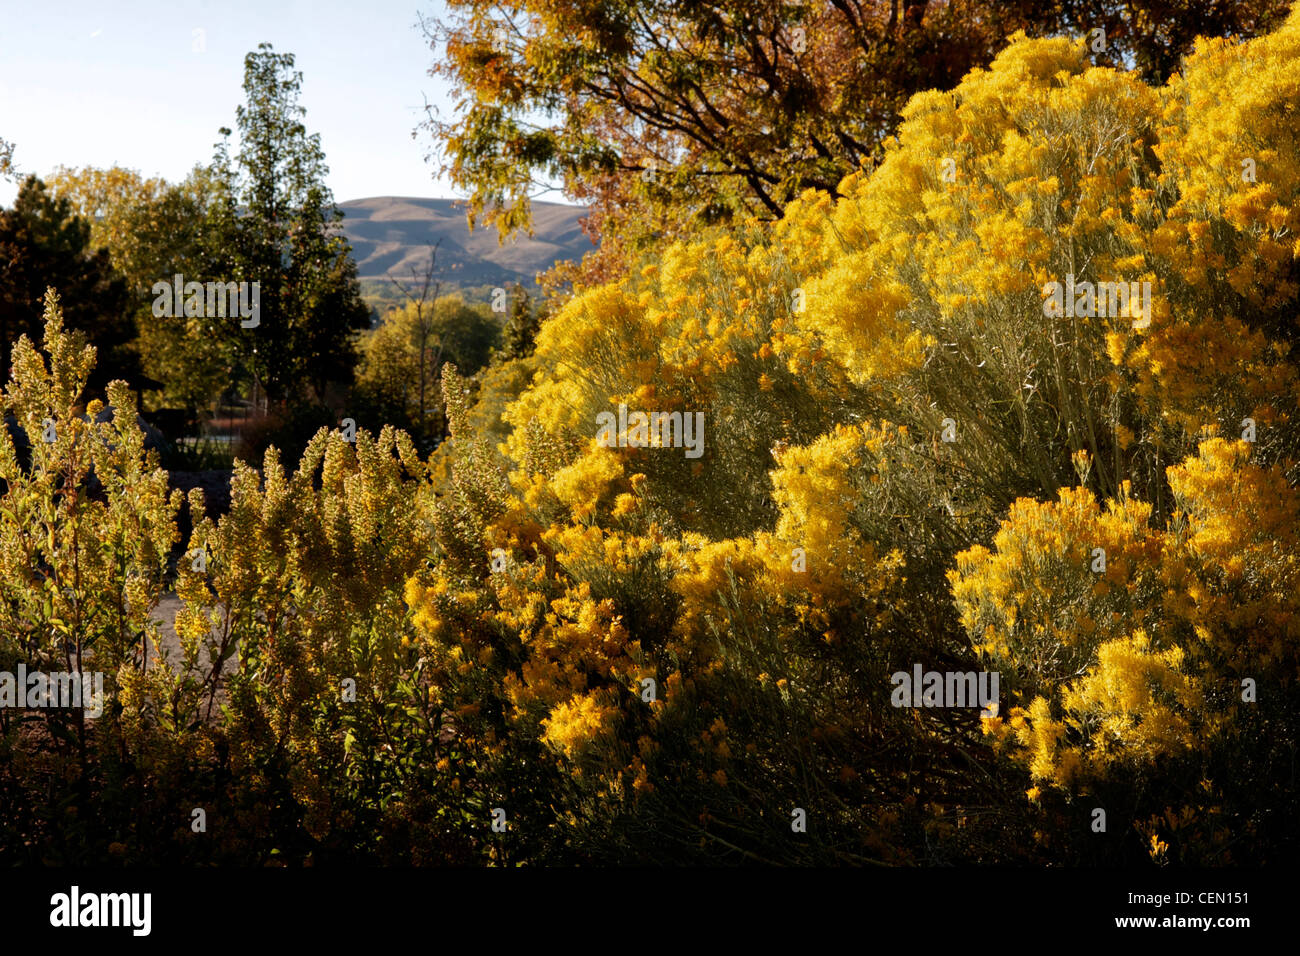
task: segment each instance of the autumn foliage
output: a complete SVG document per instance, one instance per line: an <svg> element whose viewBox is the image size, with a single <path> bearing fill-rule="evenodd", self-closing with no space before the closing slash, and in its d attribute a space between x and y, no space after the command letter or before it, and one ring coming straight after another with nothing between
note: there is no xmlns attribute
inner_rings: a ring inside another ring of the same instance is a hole
<svg viewBox="0 0 1300 956"><path fill-rule="evenodd" d="M274 455L235 476L230 513L214 523L198 514L179 572L180 630L190 666L177 672L113 650L122 709L95 734L113 734L115 772L188 781L173 833L158 844L135 832L125 853L229 859L412 859L418 862L1133 863L1231 864L1295 859L1294 747L1300 725L1300 502L1296 314L1300 219L1300 13L1275 32L1248 42L1204 41L1165 86L1091 62L1083 41L1021 37L951 90L913 96L879 166L793 200L774 224L749 219L695 234L571 299L540 327L533 355L441 383L452 438L425 459L399 431L319 434L292 475ZM890 674L924 668L1001 674L999 710L893 707ZM704 415L702 456L671 445L596 441L598 415L619 408ZM1092 308L1048 315L1044 286L1073 281L1150 283L1150 325ZM195 850L181 812L207 798L221 838ZM130 553L136 590L147 603L157 549ZM26 359L12 401L31 406L44 370ZM68 765L103 774L101 757L68 751ZM6 510L30 481L7 466ZM180 505L155 496L147 504L162 521ZM138 493L106 479L110 504ZM108 434L75 430L69 441L109 441ZM1089 827L1097 807L1108 811L1106 833ZM203 573L189 562L197 548L211 556Z"/></svg>

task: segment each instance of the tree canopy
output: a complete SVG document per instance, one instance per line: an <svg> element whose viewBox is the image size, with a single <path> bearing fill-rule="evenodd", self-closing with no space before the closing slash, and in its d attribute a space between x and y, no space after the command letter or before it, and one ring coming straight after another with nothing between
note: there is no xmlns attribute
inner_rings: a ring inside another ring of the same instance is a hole
<svg viewBox="0 0 1300 956"><path fill-rule="evenodd" d="M775 220L785 204L810 187L838 196L842 178L879 159L881 142L896 128L908 98L929 89L951 89L971 69L988 64L1013 32L1089 38L1089 58L1100 65L1134 66L1149 80L1164 81L1198 35L1236 37L1265 32L1286 13L1286 2L1187 4L1163 0L1060 0L936 0L729 0L681 3L676 0L564 0L449 0L447 18L425 22L439 57L431 72L452 82L460 97L454 117L430 116L427 126L443 156L442 171L471 197L473 215L508 231L528 225L530 196L552 185L593 209L587 228L603 243L589 258L588 280L609 279L630 254L662 237L682 237L700 225L751 215Z"/></svg>
<svg viewBox="0 0 1300 956"><path fill-rule="evenodd" d="M92 223L77 215L70 200L54 197L40 179L30 175L23 180L13 206L0 211L0 355L8 368L10 351L21 335L36 336L41 328L46 288L52 286L61 291L69 321L85 332L100 354L100 369L90 380L91 388L102 392L111 368L113 377L129 377L139 369L130 345L136 334L127 309L128 293L124 282L113 268L110 254L106 248L91 246Z"/></svg>
<svg viewBox="0 0 1300 956"><path fill-rule="evenodd" d="M369 311L361 300L349 246L336 226L343 217L323 179L328 170L318 134L308 134L301 120L306 111L296 103L303 75L295 71L293 54L276 54L270 44L262 44L245 58L245 103L236 109L241 149L232 161L224 137L212 165L220 189L216 222L225 256L222 277L229 281L259 281L262 313L257 328L228 327L240 367L257 378L269 395L294 399L310 386L320 400L330 382L350 382L356 362L356 334L369 326Z"/></svg>

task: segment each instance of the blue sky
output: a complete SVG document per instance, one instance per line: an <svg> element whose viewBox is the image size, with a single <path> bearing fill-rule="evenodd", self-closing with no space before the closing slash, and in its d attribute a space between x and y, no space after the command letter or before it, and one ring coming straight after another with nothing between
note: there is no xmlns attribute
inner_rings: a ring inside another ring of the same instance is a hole
<svg viewBox="0 0 1300 956"><path fill-rule="evenodd" d="M450 197L456 194L423 158L434 146L428 132L410 135L422 119L425 98L449 115L453 98L444 81L427 75L435 57L418 26L418 15L444 15L441 0L239 0L0 0L0 137L15 144L14 162L21 172L47 173L59 165L105 167L118 164L177 182L198 162L209 162L222 125L235 128L235 108L242 103L243 58L261 42L271 42L277 52L292 52L303 77L300 99L308 132L320 134L330 172L328 181L337 201L387 195ZM0 180L0 205L12 204L17 184Z"/></svg>

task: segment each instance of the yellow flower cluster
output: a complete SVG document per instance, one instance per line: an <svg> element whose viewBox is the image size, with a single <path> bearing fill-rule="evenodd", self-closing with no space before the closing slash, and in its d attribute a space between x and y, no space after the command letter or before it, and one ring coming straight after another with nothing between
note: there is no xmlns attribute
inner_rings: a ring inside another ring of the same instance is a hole
<svg viewBox="0 0 1300 956"><path fill-rule="evenodd" d="M1155 89L1134 73L1093 67L1084 41L1015 38L987 69L972 71L955 90L914 96L879 166L846 177L836 198L809 190L773 225L745 222L677 242L621 279L579 292L544 323L528 366L486 384L480 406L503 411L504 441L453 469L439 560L406 595L427 638L464 645L468 662L492 647L491 669L519 730L546 742L606 795L661 793L664 784L733 789L745 772L815 762L844 788L863 786L871 768L846 737L933 732L919 716L881 710L877 675L960 647L1001 674L1007 702L978 726L1025 764L1032 801L1219 747L1245 702L1218 691L1243 680L1293 680L1300 635L1300 507L1293 486L1300 377L1289 347L1300 210L1300 164L1294 152L1300 12L1274 35L1245 43L1204 43L1169 86ZM668 445L606 447L596 442L598 416L618 408L703 416L701 454ZM1044 308L1047 289L1066 283L1149 288L1149 314L1083 295L1068 310ZM756 737L743 748L713 725L744 713ZM773 744L797 721L810 751ZM507 550L507 569L487 571L484 553Z"/></svg>

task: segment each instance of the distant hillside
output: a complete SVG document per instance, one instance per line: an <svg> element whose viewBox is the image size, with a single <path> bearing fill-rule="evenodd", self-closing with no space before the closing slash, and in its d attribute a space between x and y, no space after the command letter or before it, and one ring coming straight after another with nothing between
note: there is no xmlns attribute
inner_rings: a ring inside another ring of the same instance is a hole
<svg viewBox="0 0 1300 956"><path fill-rule="evenodd" d="M409 281L413 269L421 274L427 263L430 244L442 239L438 250L436 279L442 280L444 290L508 285L517 281L529 286L556 261L580 258L594 247L582 232L578 220L586 211L579 207L543 202L533 203L534 237L519 237L499 246L497 229L480 227L471 234L467 228L465 207L453 200L400 197L378 197L338 203L344 214L343 231L351 244L361 280L386 280L388 276ZM379 284L363 281L363 286L374 287Z"/></svg>

